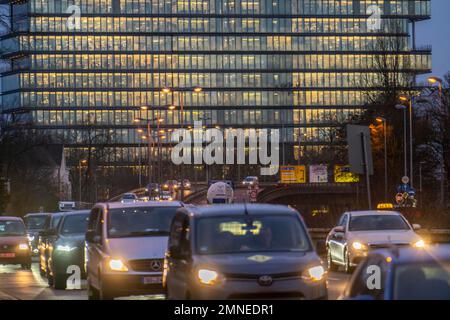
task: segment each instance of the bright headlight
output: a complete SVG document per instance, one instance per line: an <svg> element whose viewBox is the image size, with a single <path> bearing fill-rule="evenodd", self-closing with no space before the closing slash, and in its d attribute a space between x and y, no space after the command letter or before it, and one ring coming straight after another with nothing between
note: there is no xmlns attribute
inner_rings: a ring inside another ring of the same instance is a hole
<svg viewBox="0 0 450 320"><path fill-rule="evenodd" d="M28 237L27 235L28 239L30 242L34 240L36 238L32 235L28 235Z"/></svg>
<svg viewBox="0 0 450 320"><path fill-rule="evenodd" d="M28 250L29 248L28 244L24 243L20 243L22 244L18 244L20 245L18 246L19 250Z"/></svg>
<svg viewBox="0 0 450 320"><path fill-rule="evenodd" d="M58 245L56 248L57 251L70 252L76 249L76 247L72 247L68 245Z"/></svg>
<svg viewBox="0 0 450 320"><path fill-rule="evenodd" d="M124 263L121 259L111 259L109 262L109 266L112 271L114 271L127 272L128 270L127 266Z"/></svg>
<svg viewBox="0 0 450 320"><path fill-rule="evenodd" d="M304 279L314 281L319 281L323 279L326 273L325 268L324 270L323 266L315 266L308 269L304 272L303 271L302 278Z"/></svg>
<svg viewBox="0 0 450 320"><path fill-rule="evenodd" d="M353 249L357 250L361 250L365 249L365 246L361 243L357 241L353 242L352 245Z"/></svg>
<svg viewBox="0 0 450 320"><path fill-rule="evenodd" d="M420 239L422 240L419 240L412 245L416 248L424 248L426 245L424 241L425 240Z"/></svg>
<svg viewBox="0 0 450 320"><path fill-rule="evenodd" d="M198 278L201 283L209 285L213 285L217 280L219 276L217 272L212 270L205 269L201 269L199 270L198 271Z"/></svg>

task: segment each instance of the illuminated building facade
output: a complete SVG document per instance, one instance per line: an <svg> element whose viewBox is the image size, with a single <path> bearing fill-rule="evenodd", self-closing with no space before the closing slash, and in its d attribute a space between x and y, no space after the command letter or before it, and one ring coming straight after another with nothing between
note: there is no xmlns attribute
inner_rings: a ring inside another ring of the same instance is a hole
<svg viewBox="0 0 450 320"><path fill-rule="evenodd" d="M281 128L281 138L286 142L281 158L286 163L296 163L299 148L302 156L319 159L324 149L331 149L335 127L361 112L365 100L362 87L377 80L375 57L380 54L380 41L395 42L396 48L387 54L388 59L399 58L401 72L425 73L431 69L431 50L414 48L412 31L414 22L430 18L430 0L98 0L45 0L11 1L1 0L11 7L12 31L2 38L2 58L11 60L11 69L2 75L2 112L25 112L36 128L43 128L63 139L69 155L77 155L93 131L105 136L110 147L103 160L105 164L135 168L140 163L146 163L147 147L133 120L137 116L149 119L162 116L161 131L180 127L180 110L168 110L168 105L179 106L180 90L183 94L185 126L193 125L193 120L204 119L205 126L225 128ZM384 14L380 30L369 30L367 6L377 4ZM80 6L80 25L68 21L67 8L72 5ZM163 159L168 159L170 134L161 134ZM171 87L178 90L168 95L161 92L162 87ZM202 86L203 92L194 93L190 88ZM198 176L205 176L202 167ZM248 173L242 168L241 177Z"/></svg>

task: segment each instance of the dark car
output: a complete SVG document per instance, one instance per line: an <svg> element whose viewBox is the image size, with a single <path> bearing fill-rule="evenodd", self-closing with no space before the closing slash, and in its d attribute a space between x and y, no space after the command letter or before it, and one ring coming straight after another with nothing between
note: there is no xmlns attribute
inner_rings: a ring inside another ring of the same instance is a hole
<svg viewBox="0 0 450 320"><path fill-rule="evenodd" d="M168 299L265 299L269 298L288 299L327 299L326 272L321 261L314 249L306 228L299 213L293 209L285 206L267 205L243 205L229 205L194 207L185 207L178 210L172 222L164 268L163 282Z"/></svg>
<svg viewBox="0 0 450 320"><path fill-rule="evenodd" d="M147 186L147 193L150 201L159 200L160 190L160 185L157 183L149 183Z"/></svg>
<svg viewBox="0 0 450 320"><path fill-rule="evenodd" d="M49 223L50 219L51 213L30 213L24 216L24 220L27 231L28 237L33 255L37 256L39 253L38 246L38 242L39 232L46 229Z"/></svg>
<svg viewBox="0 0 450 320"><path fill-rule="evenodd" d="M382 249L371 252L361 263L349 282L340 299L364 300L450 300L450 245L429 245L424 248L404 247L393 247L389 249Z"/></svg>
<svg viewBox="0 0 450 320"><path fill-rule="evenodd" d="M58 228L54 231L55 239L49 244L48 277L48 284L56 289L66 289L66 284L69 273L68 266L73 266L78 267L82 278L85 277L85 237L90 211L84 210L65 213L58 225Z"/></svg>
<svg viewBox="0 0 450 320"><path fill-rule="evenodd" d="M48 268L48 262L49 254L48 250L49 244L53 241L55 236L54 231L57 227L60 220L65 213L63 212L59 212L57 213L51 214L50 219L45 229L38 233L38 242L37 246L39 251L39 268L41 276L47 276Z"/></svg>
<svg viewBox="0 0 450 320"><path fill-rule="evenodd" d="M29 245L25 226L23 220L17 217L8 217L0 217L0 264L20 264L25 269L31 269L31 254Z"/></svg>

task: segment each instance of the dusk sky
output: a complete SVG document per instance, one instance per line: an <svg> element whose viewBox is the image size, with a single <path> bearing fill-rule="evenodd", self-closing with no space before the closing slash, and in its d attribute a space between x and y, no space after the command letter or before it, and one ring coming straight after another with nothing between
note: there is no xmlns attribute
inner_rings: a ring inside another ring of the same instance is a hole
<svg viewBox="0 0 450 320"><path fill-rule="evenodd" d="M431 44L433 52L433 74L442 77L446 72L450 71L450 0L432 0L432 19L427 21L419 22L417 25L417 44L422 45ZM420 79L427 78L422 76Z"/></svg>

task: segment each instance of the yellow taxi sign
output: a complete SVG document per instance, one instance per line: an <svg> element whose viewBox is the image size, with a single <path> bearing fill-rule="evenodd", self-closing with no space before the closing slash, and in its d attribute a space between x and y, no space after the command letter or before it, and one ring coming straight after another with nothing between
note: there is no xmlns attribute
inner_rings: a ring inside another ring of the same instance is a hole
<svg viewBox="0 0 450 320"><path fill-rule="evenodd" d="M380 203L377 205L377 209L381 210L386 209L393 209L394 207L395 206L391 203Z"/></svg>

